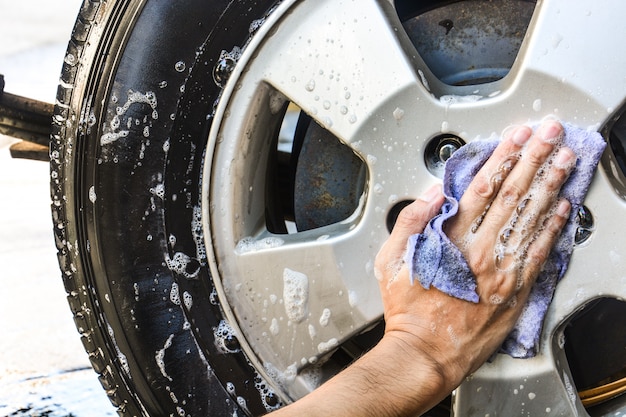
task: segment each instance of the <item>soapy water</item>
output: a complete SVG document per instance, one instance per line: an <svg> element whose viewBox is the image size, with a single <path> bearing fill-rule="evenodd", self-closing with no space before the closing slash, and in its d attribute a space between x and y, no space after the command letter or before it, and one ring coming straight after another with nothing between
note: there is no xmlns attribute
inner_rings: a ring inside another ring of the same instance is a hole
<svg viewBox="0 0 626 417"><path fill-rule="evenodd" d="M125 374L132 380L132 376L130 372L130 367L126 356L121 351L115 339L113 328L107 322L108 333L115 348L118 360Z"/></svg>
<svg viewBox="0 0 626 417"><path fill-rule="evenodd" d="M262 402L267 412L271 412L276 410L283 406L282 402L278 398L274 391L266 381L262 378L260 374L255 373L254 382L256 390L259 392Z"/></svg>
<svg viewBox="0 0 626 417"><path fill-rule="evenodd" d="M179 287L178 284L174 282L172 285L170 293L170 301L174 304L180 307L181 303L179 291Z"/></svg>
<svg viewBox="0 0 626 417"><path fill-rule="evenodd" d="M192 214L191 229L192 236L196 247L196 258L201 265L206 265L207 258L207 254L204 239L202 223L202 211L200 205L193 206Z"/></svg>
<svg viewBox="0 0 626 417"><path fill-rule="evenodd" d="M174 334L171 334L165 342L163 348L159 350L155 353L155 360L158 367L161 373L164 377L170 381L173 379L167 374L165 367L165 360L164 362L165 355L165 351L172 346L172 341L174 337Z"/></svg>
<svg viewBox="0 0 626 417"><path fill-rule="evenodd" d="M214 335L215 345L218 350L222 353L226 354L239 352L241 350L238 343L235 330L231 327L229 323L222 319L217 327L214 328Z"/></svg>
<svg viewBox="0 0 626 417"><path fill-rule="evenodd" d="M567 396L572 404L573 405L575 406L576 402L577 402L578 396L577 392L568 375L564 370L563 373L563 382L566 390Z"/></svg>
<svg viewBox="0 0 626 417"><path fill-rule="evenodd" d="M339 346L338 340L336 338L332 338L328 340L329 341L319 343L317 347L318 351L318 353L323 354L324 354L330 351Z"/></svg>
<svg viewBox="0 0 626 417"><path fill-rule="evenodd" d="M556 206L549 209L547 213L543 213L541 204L535 204L535 195L543 195L550 179L547 174L552 166L569 171L575 164L575 160L569 164L560 165L555 161L560 148L560 137L547 140L555 146L552 153L537 171L535 178L526 194L518 200L515 195L507 199L504 195L504 203L508 205L515 205L515 209L508 222L500 231L494 249L494 262L497 269L504 272L519 268L524 263L528 249L542 230L544 220L555 214ZM487 194L492 196L491 202L487 204L483 212L474 220L469 233L464 237L463 247L469 247L488 213L505 179L523 156L523 150L512 154L492 173L488 173L489 190ZM495 294L490 301L495 304L499 304L504 301ZM527 236L527 230L532 229L539 224L537 231L532 236ZM516 284L518 289L523 282L519 281ZM553 192L552 198L559 192Z"/></svg>
<svg viewBox="0 0 626 417"><path fill-rule="evenodd" d="M134 104L148 104L152 110L149 117L153 120L158 119L157 104L156 94L150 90L145 93L129 90L127 91L127 100L122 106L118 106L115 111L115 115L109 124L111 131L102 135L100 139L100 145L103 146L113 143L120 139L128 136L132 125L132 119L128 118L126 125L127 130L120 130L121 124L121 118L130 108ZM151 125L151 121L146 114L143 120L135 119L135 125L145 124L143 131L149 134L149 128ZM112 97L112 102L116 102L115 97ZM147 132L145 128L148 127Z"/></svg>
<svg viewBox="0 0 626 417"><path fill-rule="evenodd" d="M306 317L307 313L308 297L309 287L308 278L305 274L285 268L283 272L283 293L284 307L289 320L293 323L300 323Z"/></svg>
<svg viewBox="0 0 626 417"><path fill-rule="evenodd" d="M297 363L293 363L286 367L284 371L279 370L276 366L266 361L263 365L267 375L285 391L295 380L298 375Z"/></svg>
<svg viewBox="0 0 626 417"><path fill-rule="evenodd" d="M245 237L238 242L235 248L235 252L238 254L243 254L251 252L255 252L259 250L268 249L279 247L284 244L284 240L278 237L268 237L262 238L257 240L252 237Z"/></svg>
<svg viewBox="0 0 626 417"><path fill-rule="evenodd" d="M224 88L230 76L242 54L242 49L235 45L231 51L222 50L218 61L213 70L213 78L216 85L221 88Z"/></svg>
<svg viewBox="0 0 626 417"><path fill-rule="evenodd" d="M331 310L327 308L324 308L320 317L319 322L322 327L324 327L328 326L331 315Z"/></svg>
<svg viewBox="0 0 626 417"><path fill-rule="evenodd" d="M270 332L273 336L277 336L278 335L280 331L280 327L279 326L278 321L276 318L272 318L271 323L269 328Z"/></svg>
<svg viewBox="0 0 626 417"><path fill-rule="evenodd" d="M188 279L196 279L200 271L200 266L198 266L196 262L193 262L193 259L187 255L181 252L176 252L173 257L170 257L169 253L164 254L166 266L173 272L177 274L181 275ZM189 266L191 265L197 267L190 271Z"/></svg>

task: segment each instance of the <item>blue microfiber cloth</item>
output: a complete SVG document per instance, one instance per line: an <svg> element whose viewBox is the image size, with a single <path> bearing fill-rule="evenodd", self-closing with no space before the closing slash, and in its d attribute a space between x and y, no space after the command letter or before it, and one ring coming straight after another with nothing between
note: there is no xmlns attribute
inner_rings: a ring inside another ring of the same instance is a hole
<svg viewBox="0 0 626 417"><path fill-rule="evenodd" d="M499 140L478 140L463 146L446 163L443 182L443 191L446 199L439 214L430 221L423 233L412 236L408 242L406 258L412 281L417 280L427 289L433 286L441 291L458 298L477 303L479 299L475 278L461 252L449 239L442 230L443 223L457 213L459 200L476 174L498 145ZM570 217L535 284L532 289L528 300L517 323L499 350L516 358L526 358L535 356L545 314L553 296L556 285L566 271L573 248L577 225L576 217L606 144L599 133L580 129L565 123L563 144L573 150L578 157L576 165L560 192L560 196L569 200L572 206Z"/></svg>

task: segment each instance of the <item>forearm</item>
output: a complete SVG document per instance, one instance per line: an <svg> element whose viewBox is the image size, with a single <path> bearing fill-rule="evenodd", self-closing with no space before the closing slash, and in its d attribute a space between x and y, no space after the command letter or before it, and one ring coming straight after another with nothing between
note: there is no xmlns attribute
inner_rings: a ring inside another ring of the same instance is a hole
<svg viewBox="0 0 626 417"><path fill-rule="evenodd" d="M426 356L422 355L403 345L402 341L393 337L384 337L379 344L349 367L316 390L302 399L275 413L271 417L306 416L334 416L351 417L374 416L378 417L393 416L416 416L431 408L448 395L453 386L445 386L442 375L432 365Z"/></svg>

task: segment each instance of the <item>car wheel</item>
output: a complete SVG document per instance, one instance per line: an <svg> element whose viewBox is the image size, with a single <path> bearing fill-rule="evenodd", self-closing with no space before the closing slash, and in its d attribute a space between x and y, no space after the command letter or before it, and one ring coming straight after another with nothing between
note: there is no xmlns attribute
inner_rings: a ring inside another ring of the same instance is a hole
<svg viewBox="0 0 626 417"><path fill-rule="evenodd" d="M446 158L466 142L497 135L510 123L533 123L550 114L583 127L601 130L610 143L579 218L578 242L567 275L558 288L545 322L538 356L522 360L500 355L465 381L451 397L431 411L432 415L546 415L605 415L625 410L624 312L623 238L626 188L624 102L626 55L621 52L626 30L617 18L624 7L618 1L574 7L563 1L526 2L432 1L416 5L408 1L187 1L125 0L105 2L85 0L68 47L58 92L51 149L52 205L59 259L71 309L89 357L113 403L126 415L260 415L304 396L374 345L383 334L382 307L372 264L400 209L440 178ZM611 36L599 37L611 25Z"/></svg>

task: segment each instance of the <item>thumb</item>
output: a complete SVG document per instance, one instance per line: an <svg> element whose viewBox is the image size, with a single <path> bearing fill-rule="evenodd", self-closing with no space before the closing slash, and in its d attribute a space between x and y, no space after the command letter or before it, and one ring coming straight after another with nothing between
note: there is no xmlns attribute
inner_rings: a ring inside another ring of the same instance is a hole
<svg viewBox="0 0 626 417"><path fill-rule="evenodd" d="M434 185L427 190L416 200L401 211L397 219L390 236L385 246L385 251L391 254L403 254L408 239L412 234L422 233L428 223L439 211L445 199L441 189L441 185Z"/></svg>

